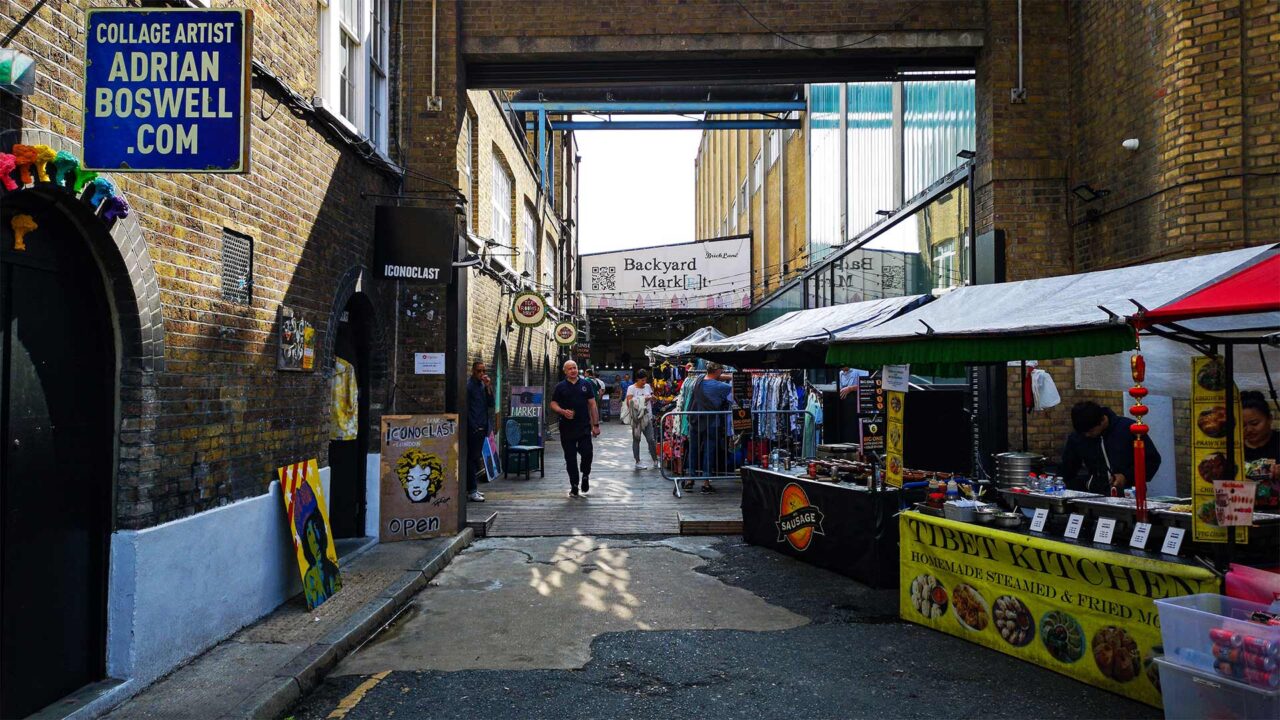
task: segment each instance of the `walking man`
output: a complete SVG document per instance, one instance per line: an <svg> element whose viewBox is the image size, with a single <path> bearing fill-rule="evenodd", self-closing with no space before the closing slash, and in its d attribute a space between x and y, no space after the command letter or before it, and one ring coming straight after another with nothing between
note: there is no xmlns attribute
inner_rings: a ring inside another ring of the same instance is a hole
<svg viewBox="0 0 1280 720"><path fill-rule="evenodd" d="M576 362L569 360L562 366L565 377L554 389L550 407L560 418L559 423L560 437L570 481L569 497L576 497L589 491L589 477L593 454L592 437L600 434L599 416L596 400L596 383L580 376Z"/></svg>
<svg viewBox="0 0 1280 720"><path fill-rule="evenodd" d="M466 488L469 500L473 502L484 502L485 498L478 490L477 481L478 475L484 471L482 456L482 448L490 431L490 411L494 406L494 398L490 381L484 362L478 361L472 365L470 378L467 383L467 466Z"/></svg>

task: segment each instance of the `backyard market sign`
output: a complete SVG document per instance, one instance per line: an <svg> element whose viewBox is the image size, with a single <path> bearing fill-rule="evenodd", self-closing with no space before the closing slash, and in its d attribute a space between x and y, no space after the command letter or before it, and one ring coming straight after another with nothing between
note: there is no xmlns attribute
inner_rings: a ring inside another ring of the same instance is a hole
<svg viewBox="0 0 1280 720"><path fill-rule="evenodd" d="M88 13L85 60L84 167L90 170L243 173L249 170L249 96L251 61L252 10L163 9L89 9Z"/></svg>

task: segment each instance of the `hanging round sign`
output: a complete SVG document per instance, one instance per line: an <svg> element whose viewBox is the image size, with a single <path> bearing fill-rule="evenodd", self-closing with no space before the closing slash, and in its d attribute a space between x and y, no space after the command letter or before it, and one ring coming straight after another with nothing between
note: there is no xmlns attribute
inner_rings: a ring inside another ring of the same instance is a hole
<svg viewBox="0 0 1280 720"><path fill-rule="evenodd" d="M576 340L577 336L577 332L576 328L572 322L565 321L557 324L554 330L554 336L557 343L563 346L568 346L573 344Z"/></svg>
<svg viewBox="0 0 1280 720"><path fill-rule="evenodd" d="M546 315L546 300L536 292L526 291L516 295L513 303L512 312L516 323L523 326L537 326L544 322Z"/></svg>

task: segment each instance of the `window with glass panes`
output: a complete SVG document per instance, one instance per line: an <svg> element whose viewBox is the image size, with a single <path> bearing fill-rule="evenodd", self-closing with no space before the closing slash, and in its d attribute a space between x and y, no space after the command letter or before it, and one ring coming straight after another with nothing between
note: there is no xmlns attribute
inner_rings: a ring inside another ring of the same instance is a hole
<svg viewBox="0 0 1280 720"><path fill-rule="evenodd" d="M758 192L762 184L762 167L761 156L758 152L752 164L752 193Z"/></svg>
<svg viewBox="0 0 1280 720"><path fill-rule="evenodd" d="M368 0L370 6L368 96L368 112L366 134L379 149L385 150L387 145L387 120L388 86L387 80L389 31L387 26L388 10L388 0Z"/></svg>
<svg viewBox="0 0 1280 720"><path fill-rule="evenodd" d="M526 204L522 209L520 241L521 239L522 265L521 270L528 273L531 278L536 278L538 271L536 264L537 253L536 246L536 224L534 212Z"/></svg>
<svg viewBox="0 0 1280 720"><path fill-rule="evenodd" d="M350 120L356 119L355 114L358 103L357 85L359 69L357 65L360 45L359 32L359 17L357 13L357 0L339 0L339 54L337 59L339 64L339 114Z"/></svg>
<svg viewBox="0 0 1280 720"><path fill-rule="evenodd" d="M513 203L512 188L512 179L501 159L495 154L492 160L492 186L491 201L492 217L491 234L494 241L509 248L512 240L512 207ZM510 266L508 254L500 250L496 255L503 264Z"/></svg>

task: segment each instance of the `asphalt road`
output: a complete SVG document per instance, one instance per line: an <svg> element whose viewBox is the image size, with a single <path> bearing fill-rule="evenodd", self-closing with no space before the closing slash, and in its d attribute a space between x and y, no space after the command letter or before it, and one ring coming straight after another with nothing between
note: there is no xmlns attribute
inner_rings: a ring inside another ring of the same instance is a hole
<svg viewBox="0 0 1280 720"><path fill-rule="evenodd" d="M634 629L604 632L591 639L589 659L580 668L558 669L393 670L383 673L341 674L343 665L296 709L296 718L543 718L660 717L664 718L857 717L928 718L1158 718L1157 710L1001 654L897 619L895 592L873 590L842 577L742 543L739 538L704 539L697 566L688 570L752 594L780 613L785 610L803 619L764 631L736 629ZM481 588L469 595L474 613L514 613L508 632L498 638L468 639L464 625L448 642L479 646L496 642L517 647L538 642L524 638L517 605L490 603ZM639 585L649 558L662 549L647 549L652 540L632 540L630 576ZM443 587L429 587L416 599L415 614L432 613L433 602L442 601L452 567L442 575ZM553 622L568 637L584 619L582 612L562 611ZM377 639L347 661L353 668L380 644ZM529 636L554 638L558 628L540 627ZM404 636L394 627L387 635Z"/></svg>

